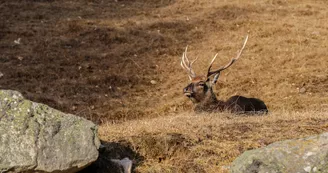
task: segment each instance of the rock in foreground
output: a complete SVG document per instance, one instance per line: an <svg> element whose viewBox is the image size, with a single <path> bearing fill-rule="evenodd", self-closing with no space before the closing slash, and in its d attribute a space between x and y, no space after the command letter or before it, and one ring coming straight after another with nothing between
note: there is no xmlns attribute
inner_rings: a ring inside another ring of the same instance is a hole
<svg viewBox="0 0 328 173"><path fill-rule="evenodd" d="M77 172L97 159L98 155L98 150L100 143L97 134L97 127L92 122L70 114L65 114L57 110L51 108L43 104L36 103L25 99L19 92L7 90L0 90L0 172L68 172L70 173Z"/></svg>
<svg viewBox="0 0 328 173"><path fill-rule="evenodd" d="M298 173L321 172L328 172L328 132L323 134L319 135L301 139L288 140L274 143L266 147L254 150L247 151L237 158L232 164L231 173Z"/></svg>

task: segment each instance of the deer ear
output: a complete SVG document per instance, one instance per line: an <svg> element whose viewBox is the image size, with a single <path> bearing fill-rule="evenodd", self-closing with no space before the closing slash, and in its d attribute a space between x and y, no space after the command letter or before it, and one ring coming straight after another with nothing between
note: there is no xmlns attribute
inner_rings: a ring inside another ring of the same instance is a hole
<svg viewBox="0 0 328 173"><path fill-rule="evenodd" d="M212 82L209 76L206 81L207 85L211 87L212 86Z"/></svg>
<svg viewBox="0 0 328 173"><path fill-rule="evenodd" d="M217 81L220 75L220 72L219 72L216 74L215 75L213 79L212 84L216 84Z"/></svg>

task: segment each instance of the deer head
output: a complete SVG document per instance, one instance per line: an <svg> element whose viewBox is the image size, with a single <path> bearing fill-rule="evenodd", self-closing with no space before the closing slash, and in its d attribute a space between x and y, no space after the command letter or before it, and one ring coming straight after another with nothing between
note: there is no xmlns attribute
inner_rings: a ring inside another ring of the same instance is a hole
<svg viewBox="0 0 328 173"><path fill-rule="evenodd" d="M212 65L216 58L218 54L216 54L210 63L206 75L196 75L196 74L192 68L193 63L198 59L196 58L195 60L191 61L187 58L187 51L188 47L187 46L182 56L181 63L181 67L185 70L187 71L190 82L183 90L184 94L189 98L195 103L200 103L209 104L213 102L218 102L214 93L213 94L212 86L215 85L220 75L221 71L222 71L228 68L241 56L243 49L244 49L248 39L248 36L246 36L245 40L242 47L235 58L232 58L229 63L222 67L216 70L212 71L211 72Z"/></svg>

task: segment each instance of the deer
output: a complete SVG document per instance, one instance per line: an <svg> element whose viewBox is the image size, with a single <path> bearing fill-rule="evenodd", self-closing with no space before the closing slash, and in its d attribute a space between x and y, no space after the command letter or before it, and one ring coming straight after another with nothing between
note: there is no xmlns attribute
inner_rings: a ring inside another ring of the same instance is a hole
<svg viewBox="0 0 328 173"><path fill-rule="evenodd" d="M221 67L216 70L211 70L213 63L216 59L218 55L218 52L211 61L208 67L206 75L197 75L192 68L192 65L196 62L198 58L197 58L192 61L188 59L187 55L188 45L185 49L182 56L180 66L186 71L187 71L190 82L183 90L184 95L188 97L193 103L195 112L222 112L227 111L236 114L264 114L269 113L266 104L261 100L257 98L250 98L238 95L233 96L225 101L217 99L216 95L213 91L213 87L217 82L222 71L227 69L239 59L246 45L248 39L248 35L247 35L243 44L242 48L238 51L237 56L231 59L229 63Z"/></svg>

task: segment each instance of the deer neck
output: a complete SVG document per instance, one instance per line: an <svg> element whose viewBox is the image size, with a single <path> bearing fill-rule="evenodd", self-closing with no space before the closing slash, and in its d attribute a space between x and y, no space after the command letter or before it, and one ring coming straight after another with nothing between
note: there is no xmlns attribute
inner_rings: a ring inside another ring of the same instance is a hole
<svg viewBox="0 0 328 173"><path fill-rule="evenodd" d="M221 105L223 110L224 104L224 102L220 100L218 100L212 89L209 89L206 93L204 99L200 102L195 104L194 110L198 112L200 112L204 111L209 112L219 109L221 109Z"/></svg>

